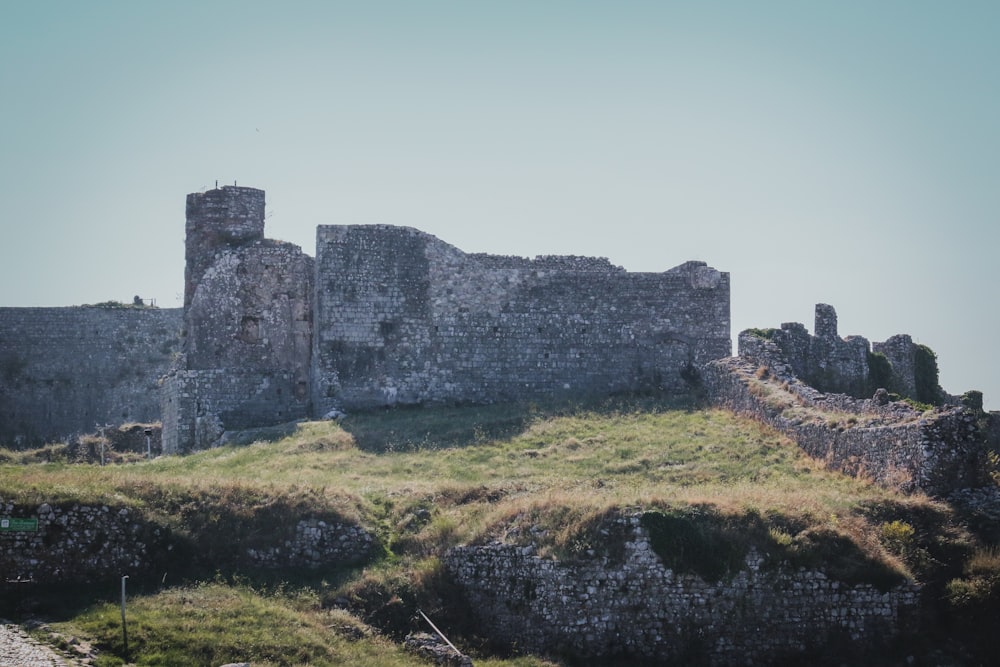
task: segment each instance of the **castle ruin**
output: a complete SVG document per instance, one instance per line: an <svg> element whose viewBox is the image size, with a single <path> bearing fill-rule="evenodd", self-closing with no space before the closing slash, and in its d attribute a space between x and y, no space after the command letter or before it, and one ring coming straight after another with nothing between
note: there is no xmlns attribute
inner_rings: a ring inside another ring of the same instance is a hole
<svg viewBox="0 0 1000 667"><path fill-rule="evenodd" d="M600 258L568 256L517 257L466 253L414 228L381 225L336 225L317 228L315 258L295 245L265 238L264 191L233 185L187 196L184 308L168 309L96 306L63 308L0 308L0 445L34 445L116 423L162 421L163 452L181 453L216 445L226 433L321 417L337 411L424 404L482 404L502 401L573 398L649 390L684 393L712 361L730 357L730 275L692 261L661 273L631 273ZM739 334L739 364L770 368L776 376L800 379L823 394L880 399L880 405L900 396L932 403L959 402L939 389L934 354L904 334L873 344L861 336L839 337L835 309L819 303L813 336L798 322ZM744 399L728 390L730 382L713 363L708 394L719 404L736 406ZM940 466L922 463L908 466L925 472Z"/></svg>
<svg viewBox="0 0 1000 667"><path fill-rule="evenodd" d="M164 379L161 395L164 451L180 452L212 445L225 432L326 415L331 410L434 403L486 403L516 399L600 395L646 389L683 390L687 374L707 362L730 354L729 275L693 261L662 273L629 273L603 259L551 255L534 259L466 253L416 229L384 225L319 226L314 260L296 246L264 238L264 192L253 188L226 186L188 196L184 320L181 360Z"/></svg>

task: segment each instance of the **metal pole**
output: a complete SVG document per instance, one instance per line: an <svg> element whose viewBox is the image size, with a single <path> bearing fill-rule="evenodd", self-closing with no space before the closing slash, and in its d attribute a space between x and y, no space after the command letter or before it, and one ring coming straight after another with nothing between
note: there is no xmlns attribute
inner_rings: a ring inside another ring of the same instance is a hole
<svg viewBox="0 0 1000 667"><path fill-rule="evenodd" d="M124 652L124 661L128 664L128 642L126 620L126 580L129 578L127 574L121 577L121 610Z"/></svg>

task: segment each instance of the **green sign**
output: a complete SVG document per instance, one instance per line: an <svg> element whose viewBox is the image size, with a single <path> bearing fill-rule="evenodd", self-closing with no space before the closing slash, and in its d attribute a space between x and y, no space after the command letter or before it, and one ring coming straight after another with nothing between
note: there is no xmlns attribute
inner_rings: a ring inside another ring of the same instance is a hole
<svg viewBox="0 0 1000 667"><path fill-rule="evenodd" d="M0 519L0 531L5 532L10 531L33 532L37 531L39 521L35 518L14 518L4 517Z"/></svg>

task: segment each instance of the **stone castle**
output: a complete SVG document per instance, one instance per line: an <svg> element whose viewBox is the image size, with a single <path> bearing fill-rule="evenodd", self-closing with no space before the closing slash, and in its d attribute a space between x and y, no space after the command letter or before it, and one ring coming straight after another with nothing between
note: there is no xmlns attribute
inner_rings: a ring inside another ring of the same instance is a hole
<svg viewBox="0 0 1000 667"><path fill-rule="evenodd" d="M314 258L295 245L265 238L263 190L233 185L188 195L186 211L186 265L183 309L163 309L106 304L65 308L0 308L0 445L39 444L115 423L162 421L162 451L175 454L213 446L228 432L274 425L343 411L399 405L485 403L527 399L568 398L651 390L683 393L699 380L710 362L730 357L730 274L691 261L661 273L631 273L602 259L572 256L517 257L467 253L413 228L379 225L319 226ZM819 304L813 336L800 323L784 323L780 329L749 330L739 335L740 357L757 366L779 366L818 390L866 399L878 388L930 402L958 401L939 390L933 353L904 334L874 345L861 336L839 337L834 308ZM928 354L933 368L930 390L925 370ZM724 406L734 397L709 396Z"/></svg>
<svg viewBox="0 0 1000 667"><path fill-rule="evenodd" d="M704 363L731 354L729 275L693 261L661 273L631 273L602 259L571 256L516 257L465 253L417 229L380 225L318 227L315 258L294 245L264 238L264 191L246 187L226 186L187 197L184 309L82 307L0 309L0 442L37 443L114 422L163 420L163 451L177 453L213 445L225 432L323 416L331 411L433 403L485 403L518 399L599 395L649 389L680 391Z"/></svg>

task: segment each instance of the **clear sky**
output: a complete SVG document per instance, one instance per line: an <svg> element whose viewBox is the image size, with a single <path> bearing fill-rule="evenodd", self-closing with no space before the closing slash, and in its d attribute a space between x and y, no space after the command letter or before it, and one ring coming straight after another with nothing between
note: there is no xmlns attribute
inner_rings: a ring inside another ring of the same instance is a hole
<svg viewBox="0 0 1000 667"><path fill-rule="evenodd" d="M717 2L542 0L196 2L0 0L0 306L51 306L153 297L162 308L181 305L185 194L235 182L268 192L267 236L297 243L312 255L317 224L383 223L418 227L470 253L602 255L632 271L662 271L694 258L732 275L732 331L798 320L811 329L815 302L837 307L841 332L879 340L904 332L937 351L943 387L952 393L981 388L991 409L1000 409L1000 357L997 353L1000 219L1000 2L891 0Z"/></svg>

